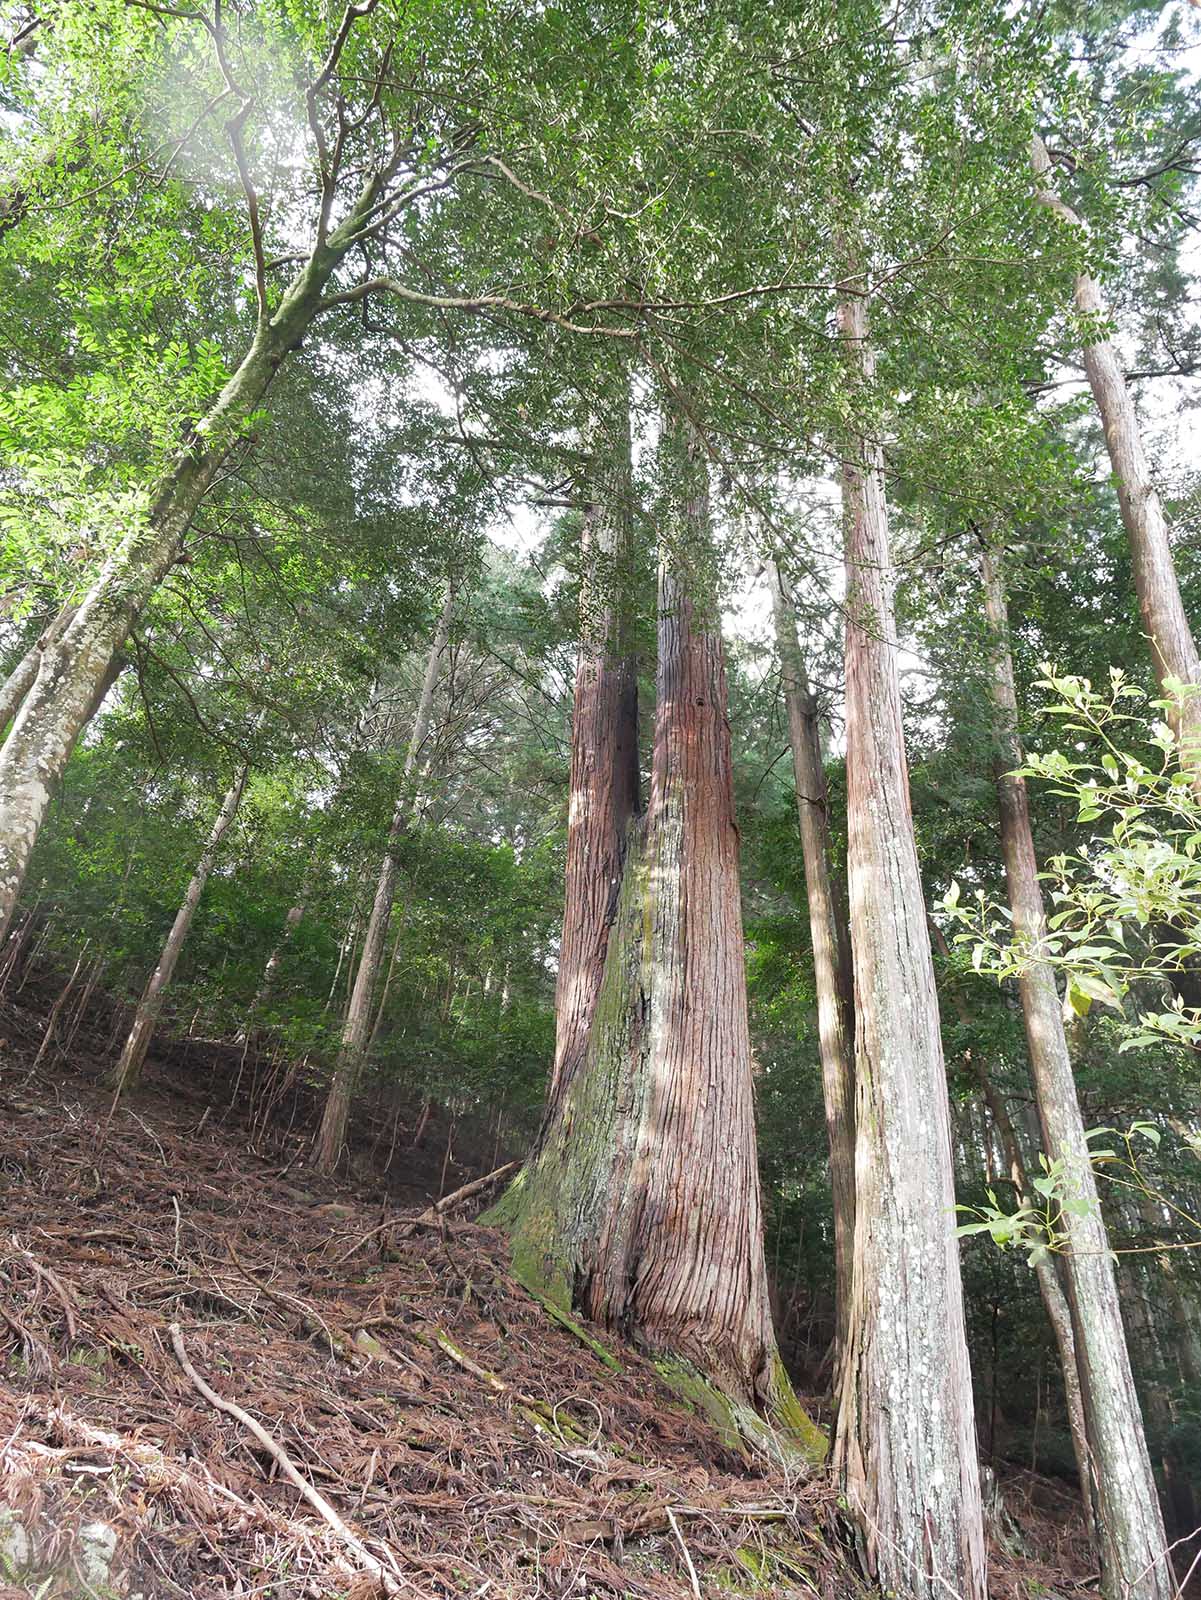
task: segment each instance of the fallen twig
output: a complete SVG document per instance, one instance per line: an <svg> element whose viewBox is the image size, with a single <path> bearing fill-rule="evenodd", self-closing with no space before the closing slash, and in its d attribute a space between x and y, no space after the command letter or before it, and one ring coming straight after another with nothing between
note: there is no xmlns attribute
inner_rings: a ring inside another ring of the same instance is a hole
<svg viewBox="0 0 1201 1600"><path fill-rule="evenodd" d="M73 1342L78 1335L73 1307L69 1296L60 1280L54 1272L40 1263L33 1253L19 1246L14 1238L14 1247L19 1249L21 1255L28 1263L37 1276L47 1283L62 1305L69 1339Z"/></svg>
<svg viewBox="0 0 1201 1600"><path fill-rule="evenodd" d="M29 1328L12 1313L0 1301L0 1317L9 1327L21 1342L23 1356L31 1371L41 1374L50 1372L53 1365L49 1349L31 1332Z"/></svg>
<svg viewBox="0 0 1201 1600"><path fill-rule="evenodd" d="M672 1531L683 1555L695 1600L702 1600L702 1596L697 1573L690 1553L684 1540L672 1509L669 1505L664 1510Z"/></svg>
<svg viewBox="0 0 1201 1600"><path fill-rule="evenodd" d="M443 1215L456 1207L463 1202L486 1189L517 1170L521 1163L517 1160L513 1160L495 1169L491 1172L462 1186L439 1200L422 1214L423 1219Z"/></svg>
<svg viewBox="0 0 1201 1600"><path fill-rule="evenodd" d="M191 1363L185 1350L179 1324L170 1324L168 1330L173 1351L182 1370L199 1394L213 1407L237 1420L271 1456L283 1474L318 1513L331 1529L356 1555L360 1561L381 1583L388 1594L416 1588L400 1572L393 1557L386 1564L373 1555L353 1532L330 1503L304 1478L281 1445L247 1412L235 1403L217 1394L200 1375Z"/></svg>
<svg viewBox="0 0 1201 1600"><path fill-rule="evenodd" d="M430 1226L458 1205L514 1172L520 1165L520 1161L509 1161L486 1175L463 1186L429 1207L415 1218L392 1217L360 1237L332 1263L336 1266L342 1264L373 1239L394 1229L400 1230L399 1237L406 1237L418 1226Z"/></svg>

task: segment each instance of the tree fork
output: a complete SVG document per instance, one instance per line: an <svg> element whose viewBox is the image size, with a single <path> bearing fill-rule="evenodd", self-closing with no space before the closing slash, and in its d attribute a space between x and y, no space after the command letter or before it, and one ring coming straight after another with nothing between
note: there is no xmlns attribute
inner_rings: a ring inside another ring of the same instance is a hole
<svg viewBox="0 0 1201 1600"><path fill-rule="evenodd" d="M629 1338L660 1360L674 1385L745 1436L820 1460L826 1441L798 1404L780 1362L771 1321L763 1250L725 678L710 541L707 474L698 443L676 415L668 415L662 455L672 495L661 532L656 725L650 803L645 822L630 822L617 902L583 1058L550 1105L542 1136L521 1177L491 1216L511 1228L516 1276L569 1312L572 1308Z"/></svg>

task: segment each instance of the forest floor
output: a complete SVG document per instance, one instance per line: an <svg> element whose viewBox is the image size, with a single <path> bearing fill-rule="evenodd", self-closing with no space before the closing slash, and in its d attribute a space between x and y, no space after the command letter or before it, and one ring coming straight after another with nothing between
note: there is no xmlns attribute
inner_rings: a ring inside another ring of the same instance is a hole
<svg viewBox="0 0 1201 1600"><path fill-rule="evenodd" d="M94 1060L32 1064L44 1017L6 1002L0 1006L0 1335L0 1596L211 1597L560 1597L842 1596L860 1592L827 1480L743 1457L667 1392L651 1364L622 1347L616 1372L596 1346L556 1321L508 1275L502 1238L453 1214L432 1219L420 1209L382 1214L378 1191L353 1190L251 1146L249 1125L211 1116L195 1083L174 1086L161 1064L143 1091L112 1113ZM1091 1593L1062 1489L1024 1473L1004 1486L1025 1554L994 1548L994 1594L1008 1597Z"/></svg>

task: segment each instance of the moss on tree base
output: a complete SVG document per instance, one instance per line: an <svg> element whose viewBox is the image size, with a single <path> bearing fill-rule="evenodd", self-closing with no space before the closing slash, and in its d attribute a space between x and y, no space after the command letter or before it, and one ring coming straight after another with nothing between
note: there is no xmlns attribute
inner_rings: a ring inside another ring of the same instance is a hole
<svg viewBox="0 0 1201 1600"><path fill-rule="evenodd" d="M727 1395L718 1382L702 1373L693 1363L669 1351L657 1351L648 1339L642 1342L661 1377L679 1398L710 1422L726 1446L742 1454L754 1449L791 1466L821 1464L829 1453L829 1443L823 1430L810 1418L799 1401L778 1354L773 1356L769 1395L761 1413L743 1397ZM539 1176L527 1166L480 1221L509 1234L512 1244L511 1269L513 1276L553 1318L574 1333L608 1366L620 1373L621 1365L601 1341L586 1331L575 1317L570 1268L554 1251L556 1236L548 1204L539 1224Z"/></svg>
<svg viewBox="0 0 1201 1600"><path fill-rule="evenodd" d="M665 1383L684 1401L710 1421L726 1446L746 1456L748 1448L761 1451L784 1464L814 1466L823 1463L830 1447L824 1431L805 1413L777 1356L773 1371L773 1394L764 1416L744 1400L727 1395L714 1380L710 1379L689 1362L674 1356L654 1357L654 1365Z"/></svg>

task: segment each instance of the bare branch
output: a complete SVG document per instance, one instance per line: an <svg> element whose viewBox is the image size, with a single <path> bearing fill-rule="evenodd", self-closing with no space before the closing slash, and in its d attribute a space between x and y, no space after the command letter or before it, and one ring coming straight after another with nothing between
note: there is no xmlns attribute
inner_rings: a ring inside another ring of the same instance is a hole
<svg viewBox="0 0 1201 1600"><path fill-rule="evenodd" d="M240 97L241 102L237 111L225 124L233 151L246 204L255 264L255 283L258 321L260 328L267 319L266 271L261 216L258 195L251 176L243 135L246 120L254 104L254 98L242 90L230 63L220 0L215 0L214 21L210 29L222 74L229 91Z"/></svg>
<svg viewBox="0 0 1201 1600"><path fill-rule="evenodd" d="M340 305L356 303L374 294L388 294L406 302L443 310L479 311L492 309L505 311L546 324L557 326L569 332L591 336L603 336L629 340L637 337L637 329L604 325L587 325L575 322L565 315L513 299L502 294L486 294L475 296L451 296L430 294L413 290L391 278L378 278L327 297L321 302L321 310L326 311Z"/></svg>
<svg viewBox="0 0 1201 1600"><path fill-rule="evenodd" d="M317 232L318 247L324 244L327 234L347 127L340 105L338 111L338 130L331 156L321 121L319 101L335 71L355 21L370 14L376 7L378 0L362 0L361 4L348 6L319 73L306 89L306 111L308 123L317 148L322 193ZM389 44L380 73L386 69L393 48ZM378 101L379 90L378 83L366 116Z"/></svg>
<svg viewBox="0 0 1201 1600"><path fill-rule="evenodd" d="M376 8L379 0L362 0L360 4L353 4L347 7L324 63L317 77L310 86L309 94L318 94L323 90L336 69L344 47L355 22L371 14Z"/></svg>

